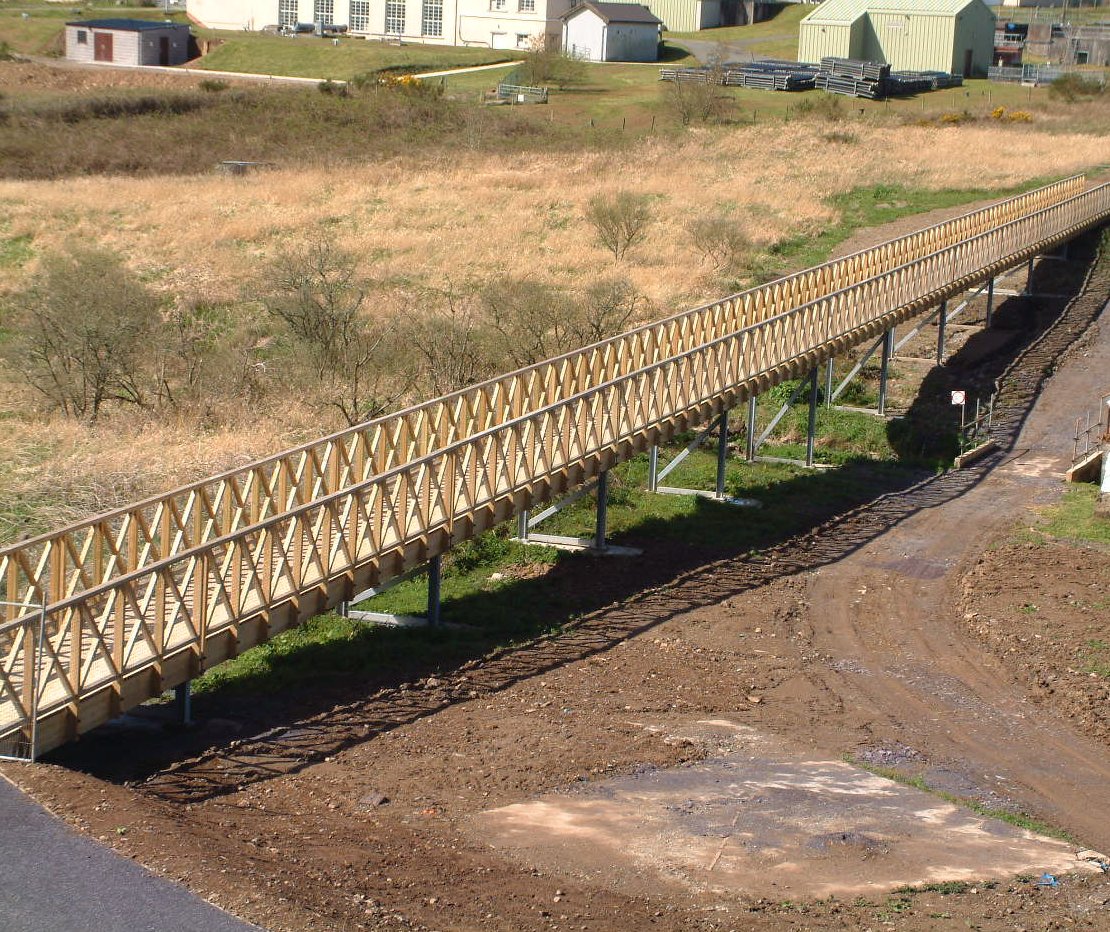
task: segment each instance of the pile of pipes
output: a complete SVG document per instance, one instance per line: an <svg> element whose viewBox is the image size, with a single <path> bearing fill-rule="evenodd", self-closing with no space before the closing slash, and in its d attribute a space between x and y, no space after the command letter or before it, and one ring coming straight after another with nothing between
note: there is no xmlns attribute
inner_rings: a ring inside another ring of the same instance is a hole
<svg viewBox="0 0 1110 932"><path fill-rule="evenodd" d="M822 59L820 65L773 59L764 59L747 62L727 62L719 65L688 68L660 68L660 80L679 83L698 83L781 91L797 91L818 88L833 93L874 100L961 85L962 77L943 72L923 71L906 71L892 72L890 65L867 61L827 57Z"/></svg>
<svg viewBox="0 0 1110 932"><path fill-rule="evenodd" d="M815 86L828 92L849 96L877 100L886 96L886 84L891 70L889 64L881 64L873 62L831 57L826 57L821 60L820 69L815 80Z"/></svg>
<svg viewBox="0 0 1110 932"><path fill-rule="evenodd" d="M810 64L770 59L747 62L730 62L714 67L682 68L660 68L660 80L684 83L701 83L769 90L792 91L813 89L819 68Z"/></svg>
<svg viewBox="0 0 1110 932"><path fill-rule="evenodd" d="M962 76L936 71L892 71L886 80L886 92L888 96L901 96L945 88L962 86L963 80Z"/></svg>

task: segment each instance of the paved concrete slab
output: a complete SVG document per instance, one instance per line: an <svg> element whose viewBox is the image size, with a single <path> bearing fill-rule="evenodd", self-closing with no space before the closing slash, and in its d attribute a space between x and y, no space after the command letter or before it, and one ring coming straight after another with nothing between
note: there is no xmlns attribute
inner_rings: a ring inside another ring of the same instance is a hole
<svg viewBox="0 0 1110 932"><path fill-rule="evenodd" d="M663 881L691 888L777 898L869 895L903 886L950 881L1012 879L1016 874L1098 869L1077 859L1073 845L1025 831L840 761L808 759L776 751L775 745L743 726L715 722L714 727L750 737L750 749L679 768L629 776L483 813L475 826L490 843L538 867L646 889Z"/></svg>

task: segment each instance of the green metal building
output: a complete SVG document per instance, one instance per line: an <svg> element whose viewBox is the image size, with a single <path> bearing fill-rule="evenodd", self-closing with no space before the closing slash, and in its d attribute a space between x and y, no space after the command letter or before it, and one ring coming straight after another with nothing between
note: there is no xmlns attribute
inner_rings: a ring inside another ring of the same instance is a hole
<svg viewBox="0 0 1110 932"><path fill-rule="evenodd" d="M831 56L888 63L896 70L928 70L945 71L965 76L984 75L992 63L995 17L983 0L828 0L800 21L798 61L819 62L822 57Z"/></svg>

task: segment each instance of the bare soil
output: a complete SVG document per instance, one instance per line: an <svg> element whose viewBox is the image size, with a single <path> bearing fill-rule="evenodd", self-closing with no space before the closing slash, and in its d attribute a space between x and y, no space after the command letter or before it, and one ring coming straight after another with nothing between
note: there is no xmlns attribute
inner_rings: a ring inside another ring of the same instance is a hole
<svg viewBox="0 0 1110 932"><path fill-rule="evenodd" d="M1107 555L1063 542L1031 549L1013 537L1014 524L1059 495L1073 418L1110 364L1110 324L1105 315L1044 387L1031 413L1015 402L1007 417L1018 440L1012 448L966 470L928 477L753 556L639 540L648 552L638 563L583 558L550 582L609 602L575 620L565 631L450 670L373 691L376 684L329 684L317 692L260 700L237 722L206 722L189 740L213 746L167 765L120 767L121 747L134 763L164 752L164 737L129 734L125 744L92 738L52 763L3 770L72 824L249 920L271 929L581 929L1106 928L1110 923L1110 874L1071 872L1047 888L1028 876L853 897L774 896L659 883L615 857L613 871L583 869L595 851L588 840L568 841L562 856L542 864L495 850L480 828L483 812L551 795L611 791L610 782L757 750L719 729L695 728L697 722L722 720L813 760L854 760L923 779L927 786L996 810L1025 813L1070 834L1076 847L1110 848L1105 678L1086 676L1069 651L1106 633ZM854 877L883 851L831 843L823 870ZM970 339L942 373L949 382L1001 366ZM1033 359L1010 380L1034 394L1050 361ZM1076 333L1085 329L1110 291L1100 278L1085 313L1066 324ZM251 738L227 738L268 715L278 726Z"/></svg>

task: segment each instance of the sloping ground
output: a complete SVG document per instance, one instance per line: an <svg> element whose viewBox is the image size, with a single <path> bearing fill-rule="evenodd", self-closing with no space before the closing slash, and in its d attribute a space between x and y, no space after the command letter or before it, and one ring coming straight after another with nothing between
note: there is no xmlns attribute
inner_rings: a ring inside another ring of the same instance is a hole
<svg viewBox="0 0 1110 932"><path fill-rule="evenodd" d="M1025 813L1071 833L1079 846L1110 847L1104 800L1110 769L1106 744L1074 729L1052 701L1034 702L1023 671L969 638L960 599L962 580L989 543L1034 505L1056 499L1077 396L1086 401L1093 374L1110 370L1110 327L1105 322L1047 384L1027 420L1028 405L1057 354L1098 316L1110 289L1103 276L1012 376L1000 420L1021 437L1013 450L969 470L924 480L756 556L724 555L688 572L675 572L689 556L643 541L649 552L641 563L582 562L576 577L557 584L637 592L582 618L562 635L514 648L458 671L344 702L324 715L298 718L292 707L313 697L288 696L287 725L247 741L227 743L126 786L55 765L5 769L69 820L246 917L271 928L754 929L877 927L932 930L944 919L985 929L1105 926L1110 913L1110 876L1070 873L1056 886L1035 886L1039 871L998 882L938 884L926 890L800 900L793 889L770 895L755 884L707 890L655 883L632 862L592 875L572 858L533 864L501 855L474 826L492 809L582 793L606 794L607 780L665 780L667 768L745 753L774 762L784 746L810 761L837 762L843 755L919 778L928 786L997 810ZM881 843L854 845L848 881L865 883L868 861L882 862ZM1064 638L1076 615L1041 599L1046 622ZM947 366L949 379L990 362L963 352ZM145 739L132 733L114 751L141 759ZM959 879L989 878L1001 869L994 861ZM114 747L89 741L86 764ZM698 721L727 721L733 729L690 728ZM1043 853L1040 870L1067 863Z"/></svg>

